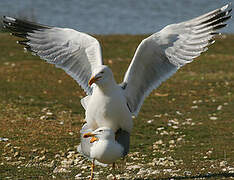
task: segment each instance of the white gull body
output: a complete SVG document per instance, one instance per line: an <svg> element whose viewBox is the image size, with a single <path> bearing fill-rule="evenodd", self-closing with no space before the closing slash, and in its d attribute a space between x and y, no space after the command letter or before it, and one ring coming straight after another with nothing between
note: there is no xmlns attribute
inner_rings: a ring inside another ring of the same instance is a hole
<svg viewBox="0 0 234 180"><path fill-rule="evenodd" d="M124 152L124 148L116 141L115 140L115 135L114 131L110 128L104 127L103 127L96 129L96 130L89 133L89 136L95 137L96 138L92 141L89 142L93 144L91 148L90 149L90 158L94 159L101 163L106 164L111 164L115 162L118 159L122 157L123 157Z"/></svg>
<svg viewBox="0 0 234 180"><path fill-rule="evenodd" d="M133 125L132 120L132 115L130 111L127 106L127 102L124 96L123 90L115 81L112 73L110 69L106 66L100 66L95 70L103 72L106 76L101 80L96 82L96 86L94 84L92 96L87 97L87 102L86 112L86 117L85 119L87 123L88 127L94 130L100 127L107 127L111 128L116 132L120 128L130 133ZM94 73L97 74L99 73Z"/></svg>

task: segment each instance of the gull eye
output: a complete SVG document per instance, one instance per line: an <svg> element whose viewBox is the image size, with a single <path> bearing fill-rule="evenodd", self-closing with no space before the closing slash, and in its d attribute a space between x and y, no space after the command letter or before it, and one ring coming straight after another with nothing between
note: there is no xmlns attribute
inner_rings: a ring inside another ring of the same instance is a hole
<svg viewBox="0 0 234 180"><path fill-rule="evenodd" d="M103 132L102 128L101 130L100 128L99 132Z"/></svg>
<svg viewBox="0 0 234 180"><path fill-rule="evenodd" d="M104 74L104 72L102 71L99 73Z"/></svg>

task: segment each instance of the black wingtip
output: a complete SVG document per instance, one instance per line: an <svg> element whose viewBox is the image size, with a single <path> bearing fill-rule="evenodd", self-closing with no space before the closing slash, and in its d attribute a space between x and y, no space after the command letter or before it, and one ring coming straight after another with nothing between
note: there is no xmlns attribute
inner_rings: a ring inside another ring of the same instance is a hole
<svg viewBox="0 0 234 180"><path fill-rule="evenodd" d="M43 25L36 23L25 20L23 20L16 18L8 16L3 16L3 20L4 28L10 31L15 33L17 35L21 36L27 34L29 32L33 32L35 30L39 30L48 29L51 27Z"/></svg>
<svg viewBox="0 0 234 180"><path fill-rule="evenodd" d="M26 34L20 33L16 33L12 32L11 34L10 32L10 35L22 38L26 38Z"/></svg>
<svg viewBox="0 0 234 180"><path fill-rule="evenodd" d="M3 19L10 21L14 21L15 23L16 19L15 18L8 16L3 16Z"/></svg>
<svg viewBox="0 0 234 180"><path fill-rule="evenodd" d="M20 40L22 41L17 41L17 43L22 45L27 46L29 41L30 40Z"/></svg>
<svg viewBox="0 0 234 180"><path fill-rule="evenodd" d="M215 26L216 25L224 22L231 18L231 16L225 16L227 17L223 17L219 19L218 20L213 22L210 24L208 25L211 26Z"/></svg>
<svg viewBox="0 0 234 180"><path fill-rule="evenodd" d="M212 29L215 30L221 29L227 26L227 24L221 24L216 26Z"/></svg>

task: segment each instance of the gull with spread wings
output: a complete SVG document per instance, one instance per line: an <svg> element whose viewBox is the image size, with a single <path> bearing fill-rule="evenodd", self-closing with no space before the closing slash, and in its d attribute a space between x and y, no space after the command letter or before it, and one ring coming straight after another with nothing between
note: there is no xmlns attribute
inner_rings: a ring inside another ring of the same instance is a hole
<svg viewBox="0 0 234 180"><path fill-rule="evenodd" d="M81 103L85 110L85 117L86 123L82 130L91 130L82 136L80 150L83 154L90 157L91 150L94 146L90 138L94 138L92 132L101 127L110 128L116 135L116 141L121 147L116 158L107 163L112 163L118 158L127 154L129 150L129 139L133 124L132 116L137 116L145 98L164 81L174 74L180 68L188 63L190 63L203 52L206 51L208 46L214 42L213 37L219 33L216 31L226 26L225 22L231 17L231 8L229 4L221 8L217 9L193 19L180 23L168 25L160 31L151 35L140 43L129 66L121 84L117 84L109 67L103 64L101 47L97 39L87 34L72 29L66 28L50 27L6 16L3 17L4 27L12 32L12 35L22 38L18 43L24 45L26 50L30 51L50 63L63 70L78 82L82 89L83 88L87 95L85 98L81 99Z"/></svg>

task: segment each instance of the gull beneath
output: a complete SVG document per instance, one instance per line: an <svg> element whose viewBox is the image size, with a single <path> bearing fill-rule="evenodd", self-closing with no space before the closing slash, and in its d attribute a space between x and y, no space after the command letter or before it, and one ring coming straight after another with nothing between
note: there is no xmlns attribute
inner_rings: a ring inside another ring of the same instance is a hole
<svg viewBox="0 0 234 180"><path fill-rule="evenodd" d="M145 98L164 81L174 74L177 70L188 63L190 63L203 52L207 50L207 46L214 43L213 37L218 34L221 34L216 31L226 26L225 22L231 17L231 8L229 4L193 19L183 22L169 25L145 39L140 43L130 64L126 72L122 84L117 84L109 67L103 64L101 47L97 39L87 34L72 29L66 28L51 27L26 21L11 17L5 16L3 18L4 27L12 32L12 35L22 38L18 43L24 45L26 50L30 51L50 63L63 70L78 82L82 89L83 88L87 95L85 98L81 99L81 103L85 110L86 129L96 130L101 127L106 127L111 128L115 134L120 130L124 132L117 141L125 141L122 146L126 155L129 149L129 139L133 124L132 116L137 116ZM81 137L81 150L86 156L91 156L92 143L85 141L85 137Z"/></svg>
<svg viewBox="0 0 234 180"><path fill-rule="evenodd" d="M93 161L91 168L91 178L89 179L93 179L94 164L95 160L98 160L98 162L106 164L112 164L113 162L113 170L114 168L114 162L124 156L125 152L124 151L124 147L116 141L115 136L116 138L116 134L111 128L107 127L102 127L100 128L99 128L94 131L87 132L83 134L84 139L85 138L90 138L88 139L91 145L92 144L93 144L90 149L90 157Z"/></svg>
<svg viewBox="0 0 234 180"><path fill-rule="evenodd" d="M90 129L87 123L85 123L82 128L80 132L81 136L81 142L79 146L78 145L78 150L81 154L87 158L92 161L91 170L91 178L89 179L93 179L94 165L97 164L105 167L109 164L112 164L113 170L115 169L115 162L116 160L126 156L128 154L130 141L130 133L119 128L117 132L114 132L111 128L107 127L101 127L97 129L94 131Z"/></svg>

